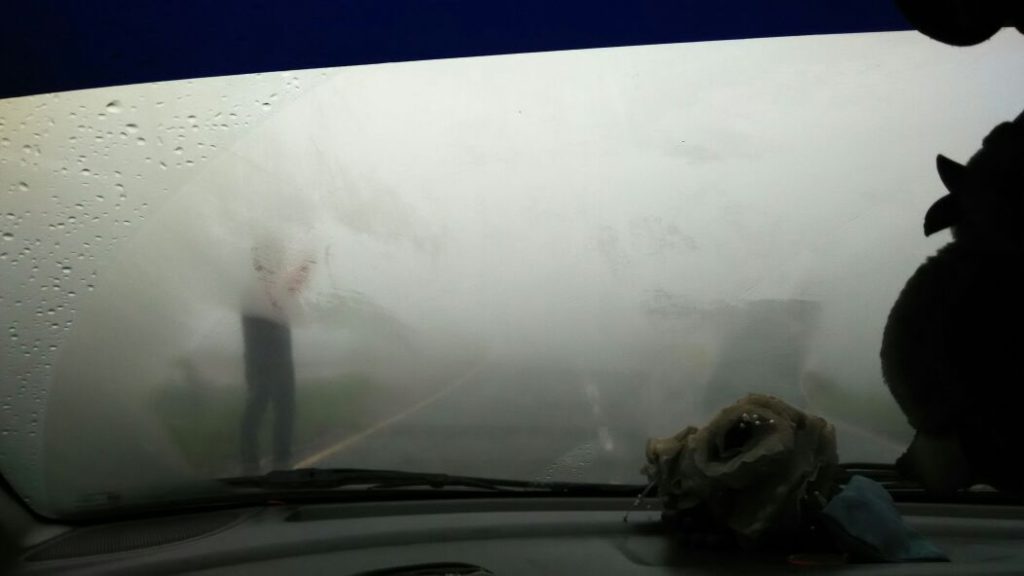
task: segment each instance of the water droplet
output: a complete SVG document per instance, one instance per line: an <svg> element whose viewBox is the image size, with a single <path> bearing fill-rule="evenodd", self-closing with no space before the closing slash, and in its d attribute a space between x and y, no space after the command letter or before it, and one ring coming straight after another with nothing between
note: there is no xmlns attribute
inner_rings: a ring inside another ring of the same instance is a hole
<svg viewBox="0 0 1024 576"><path fill-rule="evenodd" d="M5 232L2 234L2 238L7 241L12 241L14 237L13 233L9 232Z"/></svg>
<svg viewBox="0 0 1024 576"><path fill-rule="evenodd" d="M25 192L29 190L29 185L25 182L23 181L18 183L18 187L20 191Z"/></svg>
<svg viewBox="0 0 1024 576"><path fill-rule="evenodd" d="M142 137L138 137L136 141L136 144L140 146L142 146L146 144L146 140Z"/></svg>
<svg viewBox="0 0 1024 576"><path fill-rule="evenodd" d="M174 153L180 155L183 153L183 148L179 146L174 149Z"/></svg>
<svg viewBox="0 0 1024 576"><path fill-rule="evenodd" d="M83 168L82 170L81 168L80 174L83 176L89 176L91 175L91 171L87 168Z"/></svg>
<svg viewBox="0 0 1024 576"><path fill-rule="evenodd" d="M122 106L119 100L113 100L106 105L106 110L108 113L115 114L122 112Z"/></svg>
<svg viewBox="0 0 1024 576"><path fill-rule="evenodd" d="M130 124L126 124L125 128L129 134L134 134L138 132L139 128L136 124L132 123L128 123Z"/></svg>
<svg viewBox="0 0 1024 576"><path fill-rule="evenodd" d="M271 106L272 105L268 102L263 102L262 105L261 104L263 110L270 110Z"/></svg>

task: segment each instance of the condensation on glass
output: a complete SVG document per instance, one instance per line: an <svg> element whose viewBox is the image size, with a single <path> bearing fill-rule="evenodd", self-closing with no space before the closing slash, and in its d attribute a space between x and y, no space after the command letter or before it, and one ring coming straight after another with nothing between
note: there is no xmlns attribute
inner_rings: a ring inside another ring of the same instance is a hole
<svg viewBox="0 0 1024 576"><path fill-rule="evenodd" d="M921 235L923 212L942 191L932 166L936 152L966 159L992 124L1014 117L1024 96L1021 37L1004 35L966 54L908 33L734 41L466 59L218 78L0 100L0 312L6 332L0 354L0 471L32 505L50 515L217 492L215 478L291 466L360 466L541 479L639 483L644 439L696 424L746 392L772 393L835 422L843 459L889 461L904 448L910 433L882 382L876 353L888 309L911 270L945 240Z"/></svg>

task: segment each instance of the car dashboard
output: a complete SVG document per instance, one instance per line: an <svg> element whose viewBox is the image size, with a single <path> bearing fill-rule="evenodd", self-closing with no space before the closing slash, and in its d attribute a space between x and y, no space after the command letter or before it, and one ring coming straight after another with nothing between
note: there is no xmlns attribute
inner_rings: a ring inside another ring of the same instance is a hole
<svg viewBox="0 0 1024 576"><path fill-rule="evenodd" d="M191 574L256 576L264 574L415 575L673 574L794 573L816 568L796 565L784 558L756 556L694 546L664 529L658 509L634 509L629 498L555 498L449 500L297 505L280 505L146 518L70 529L28 548L6 572L13 575L78 574ZM1018 544L1024 536L1024 509L1015 506L902 504L902 511L909 525L932 540L952 558L949 563L849 564L821 563L817 568L846 574L1024 574L1024 551Z"/></svg>

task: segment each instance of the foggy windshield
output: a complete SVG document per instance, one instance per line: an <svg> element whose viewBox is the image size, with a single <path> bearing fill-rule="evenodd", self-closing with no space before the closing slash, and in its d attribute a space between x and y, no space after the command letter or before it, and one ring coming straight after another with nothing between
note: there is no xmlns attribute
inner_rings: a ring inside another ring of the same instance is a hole
<svg viewBox="0 0 1024 576"><path fill-rule="evenodd" d="M531 479L640 483L644 440L698 424L747 392L771 393L834 422L843 460L893 461L912 435L881 379L877 350L887 313L909 273L949 238L921 234L923 212L943 191L933 166L936 153L967 159L991 125L1015 116L1024 93L1022 36L1004 35L964 52L907 32L714 42L503 56L247 75L42 95L0 101L2 324L0 471L34 508L48 514L219 491L214 478L291 467L370 467Z"/></svg>

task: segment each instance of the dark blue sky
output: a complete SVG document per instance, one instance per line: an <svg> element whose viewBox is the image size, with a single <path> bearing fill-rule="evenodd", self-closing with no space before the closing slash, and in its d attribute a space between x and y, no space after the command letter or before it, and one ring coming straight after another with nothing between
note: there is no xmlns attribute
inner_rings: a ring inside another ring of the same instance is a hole
<svg viewBox="0 0 1024 576"><path fill-rule="evenodd" d="M3 63L0 97L134 83L266 71L521 52L776 36L897 30L909 28L891 0L702 0L287 0L111 0L95 2L72 0L14 0L5 7L0 33L0 53Z"/></svg>

